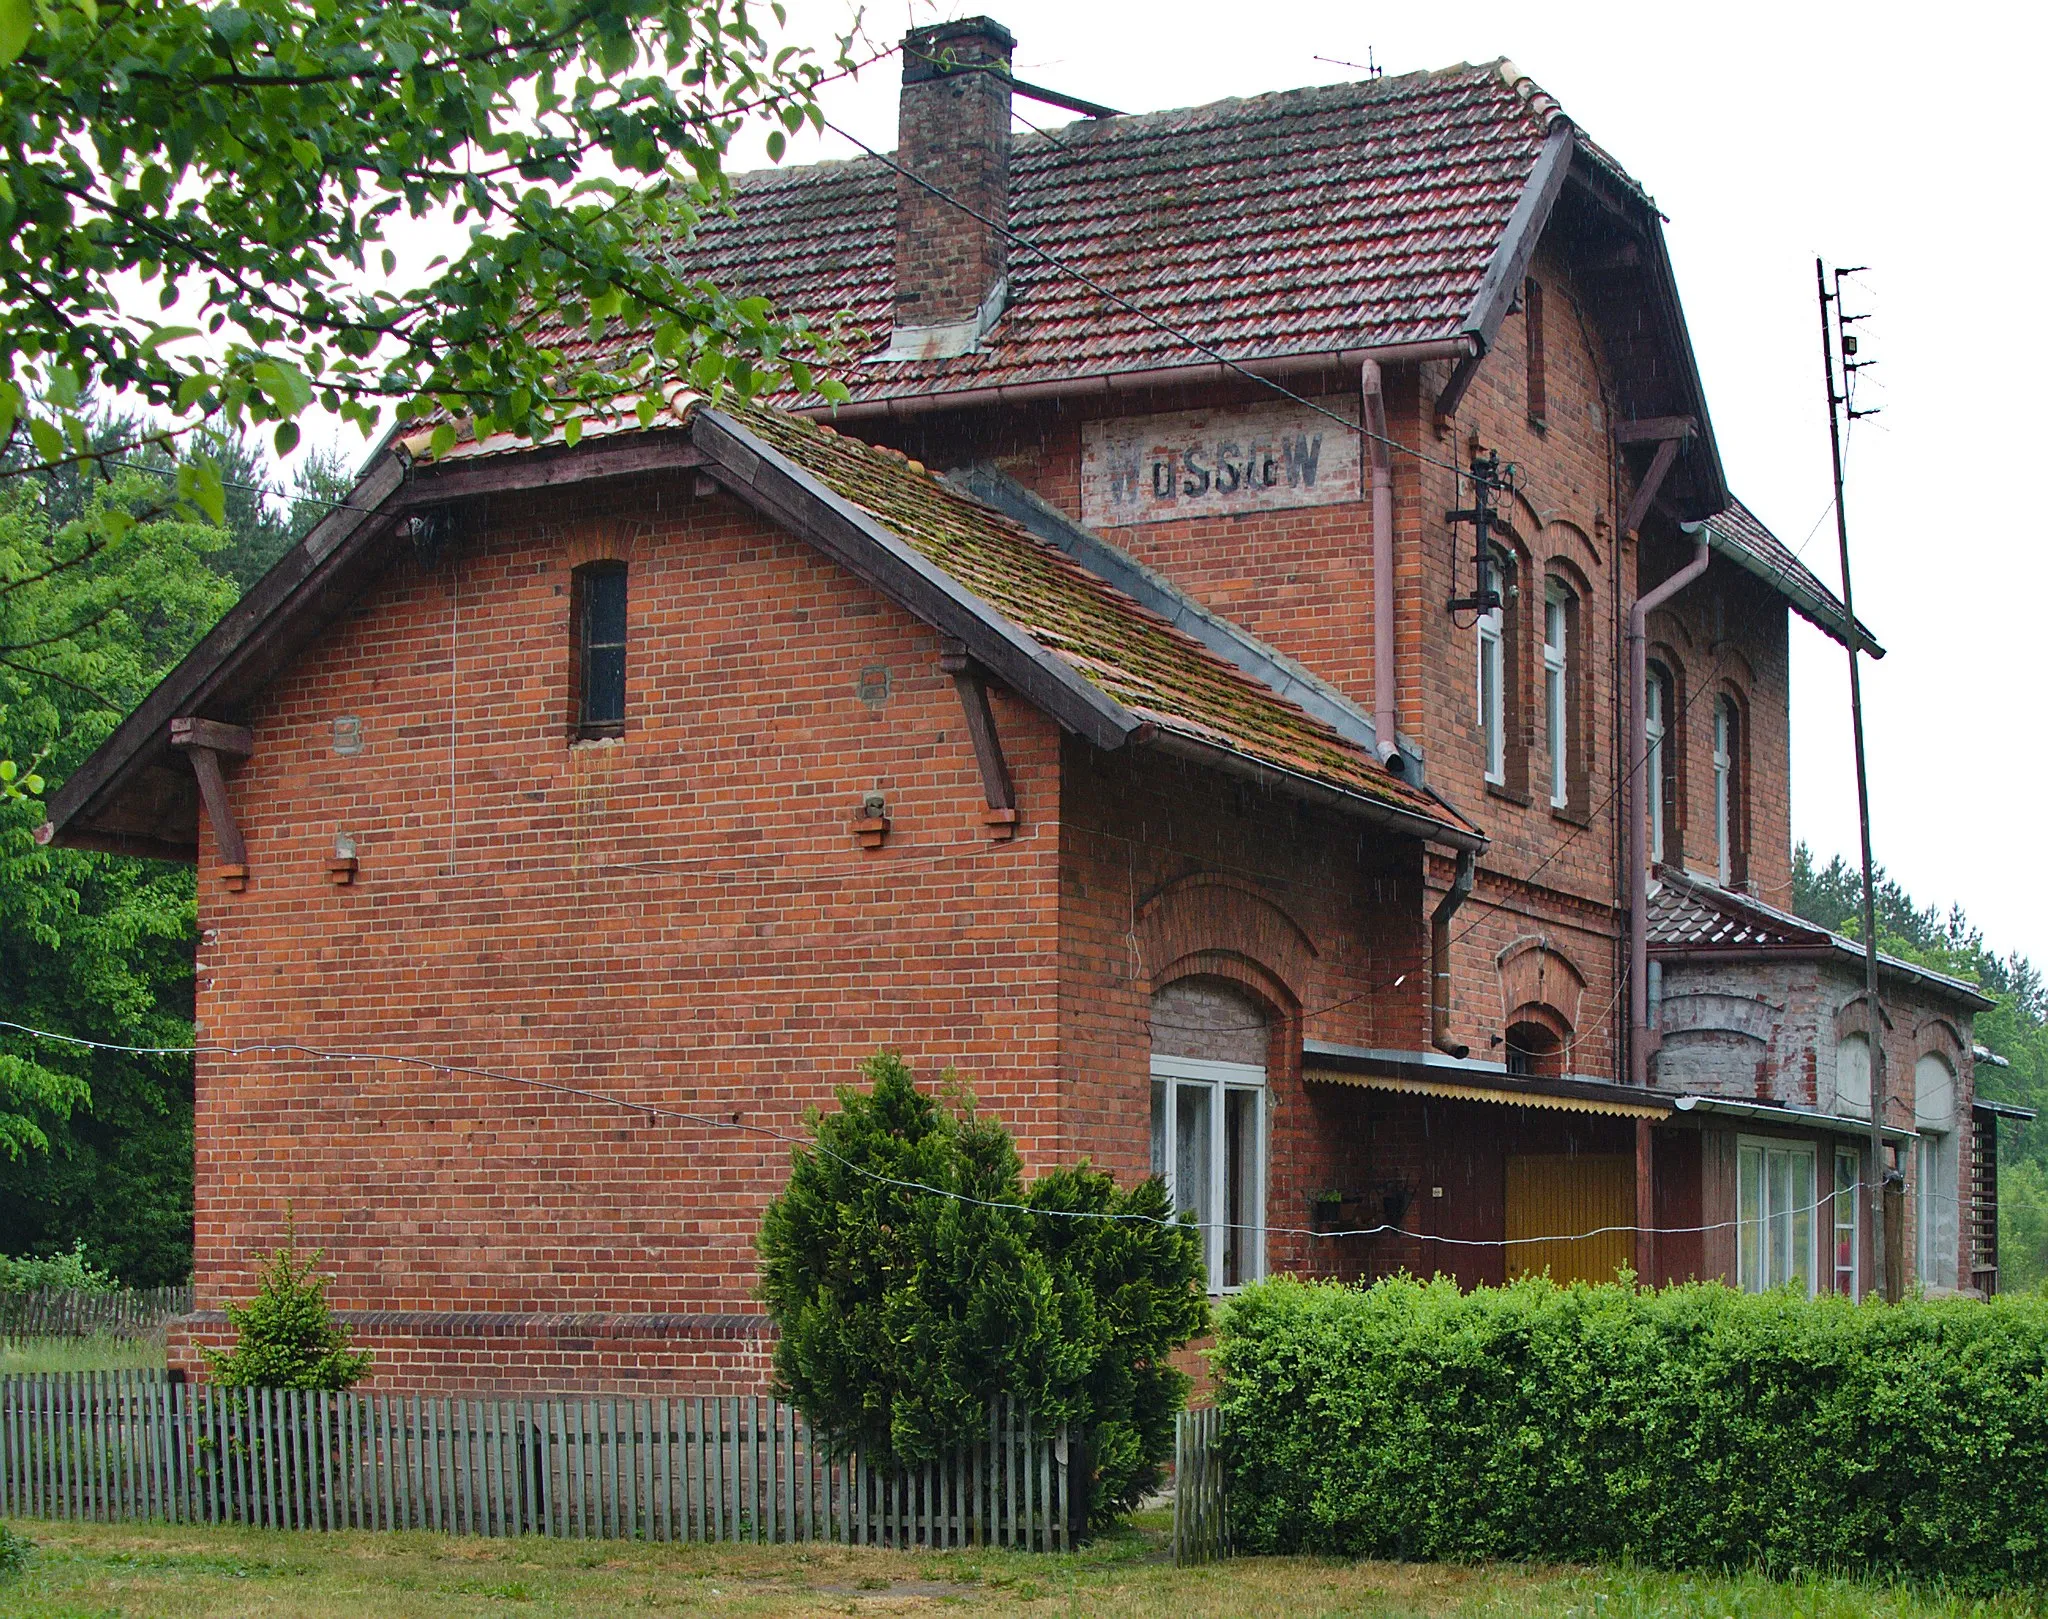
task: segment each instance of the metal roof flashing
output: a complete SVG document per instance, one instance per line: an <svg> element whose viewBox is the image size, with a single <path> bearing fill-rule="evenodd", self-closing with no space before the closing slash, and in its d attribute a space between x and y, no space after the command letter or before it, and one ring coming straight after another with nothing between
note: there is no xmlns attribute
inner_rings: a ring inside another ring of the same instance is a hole
<svg viewBox="0 0 2048 1619"><path fill-rule="evenodd" d="M1764 1123L1823 1130L1829 1133L1867 1137L1871 1127L1869 1119L1828 1113L1769 1102L1696 1095L1681 1095L1674 1100L1677 1113L1723 1115ZM1887 1124L1881 1127L1887 1140L1906 1141L1916 1138L1912 1130Z"/></svg>

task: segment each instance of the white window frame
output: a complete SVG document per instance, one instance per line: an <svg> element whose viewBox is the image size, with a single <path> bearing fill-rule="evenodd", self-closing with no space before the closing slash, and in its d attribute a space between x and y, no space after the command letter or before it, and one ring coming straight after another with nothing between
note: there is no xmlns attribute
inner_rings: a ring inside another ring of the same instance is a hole
<svg viewBox="0 0 2048 1619"><path fill-rule="evenodd" d="M1499 786L1505 783L1504 663L1503 622L1504 605L1480 614L1477 623L1477 701L1485 751L1485 781ZM1494 574L1495 591L1505 599L1504 575L1496 563Z"/></svg>
<svg viewBox="0 0 2048 1619"><path fill-rule="evenodd" d="M1963 1281L1960 1253L1962 1229L1961 1138L1957 1128L1957 1080L1952 1066L1938 1053L1924 1053L1916 1060L1914 1073L1917 1138L1915 1145L1916 1236L1914 1269L1922 1286L1958 1287ZM1935 1094L1929 1096L1926 1077L1930 1071L1937 1073Z"/></svg>
<svg viewBox="0 0 2048 1619"><path fill-rule="evenodd" d="M1860 1270L1862 1261L1861 1240L1862 1207L1861 1156L1857 1149L1837 1146L1834 1151L1834 1198L1830 1247L1831 1277L1835 1290L1853 1299L1861 1296ZM1839 1242L1845 1230L1849 1240L1849 1261L1845 1271L1839 1260Z"/></svg>
<svg viewBox="0 0 2048 1619"><path fill-rule="evenodd" d="M1646 797L1649 808L1651 857L1653 864L1664 861L1666 814L1663 752L1667 738L1667 723L1664 711L1664 684L1653 667L1646 675L1645 706L1645 733L1647 745L1644 764Z"/></svg>
<svg viewBox="0 0 2048 1619"><path fill-rule="evenodd" d="M1547 729L1550 752L1550 802L1553 808L1567 807L1569 789L1569 694L1567 678L1568 592L1562 582L1552 578L1546 582L1545 605L1544 667Z"/></svg>
<svg viewBox="0 0 2048 1619"><path fill-rule="evenodd" d="M1210 1086L1210 1208L1196 1210L1196 1223L1202 1230L1209 1293L1214 1296L1230 1293L1266 1274L1266 1214L1268 1133L1267 1076L1262 1065L1154 1054L1151 1059L1151 1076L1155 1089L1164 1086L1164 1112L1154 1111L1164 1134L1154 1142L1154 1172L1163 1175L1172 1207L1182 1209L1177 1180L1178 1106L1181 1086L1191 1084ZM1251 1172L1255 1184L1248 1189L1245 1202L1250 1214L1244 1281L1225 1285L1222 1231L1228 1202L1226 1100L1231 1093L1252 1095L1254 1131Z"/></svg>
<svg viewBox="0 0 2048 1619"><path fill-rule="evenodd" d="M1716 699L1713 717L1713 762L1715 805L1715 827L1719 860L1719 880L1724 888L1732 884L1733 858L1731 807L1733 748L1735 737L1733 701L1724 695Z"/></svg>
<svg viewBox="0 0 2048 1619"><path fill-rule="evenodd" d="M1737 1136L1737 1284L1743 1291L1765 1291L1797 1278L1797 1255L1790 1255L1788 1274L1774 1275L1771 1223L1780 1216L1793 1220L1802 1212L1807 1215L1806 1292L1811 1297L1817 1284L1820 1262L1819 1241L1820 1225L1818 1155L1814 1142L1768 1137ZM1794 1192L1792 1205L1782 1210L1771 1207L1769 1161L1773 1154L1805 1159L1809 1172L1807 1180L1812 1192L1803 1211ZM1755 1220L1745 1216L1741 1179L1753 1153L1757 1158L1759 1215Z"/></svg>

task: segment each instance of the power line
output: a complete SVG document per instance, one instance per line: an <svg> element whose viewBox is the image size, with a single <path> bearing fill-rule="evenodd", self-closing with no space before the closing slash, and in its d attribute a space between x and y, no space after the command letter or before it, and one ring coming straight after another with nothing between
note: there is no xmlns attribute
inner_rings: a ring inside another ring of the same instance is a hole
<svg viewBox="0 0 2048 1619"><path fill-rule="evenodd" d="M1660 1236L1693 1235L1740 1226L1740 1219L1677 1227L1609 1225L1576 1234L1496 1239L1460 1238L1409 1230L1390 1222L1339 1231L1244 1222L1190 1221L1177 1215L1165 1217L1116 1211L1050 1209L1015 1200L983 1198L953 1189L884 1174L852 1161L815 1138L745 1121L660 1106L600 1091L400 1053L340 1051L288 1040L158 1047L128 1045L57 1033L10 1020L0 1020L0 1026L41 1040L120 1054L160 1056L222 1055L234 1059L262 1055L297 1055L321 1061L367 1064L390 1063L454 1076L500 1082L612 1107L648 1118L688 1123L760 1137L825 1156L862 1178L892 1189L936 1196L973 1207L1057 1218L1086 1219L1184 1229L1246 1232L1271 1236L1330 1238L1383 1236L1469 1248L1504 1249L1528 1244L1581 1242L1603 1235L1638 1233ZM1828 1204L1833 1194L1787 1214L1813 1214Z"/></svg>

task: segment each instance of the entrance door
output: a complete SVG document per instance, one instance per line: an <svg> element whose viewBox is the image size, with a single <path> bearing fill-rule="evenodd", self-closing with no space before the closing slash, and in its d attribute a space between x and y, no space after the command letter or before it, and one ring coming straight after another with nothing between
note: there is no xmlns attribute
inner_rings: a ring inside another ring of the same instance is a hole
<svg viewBox="0 0 2048 1619"><path fill-rule="evenodd" d="M1624 1154L1554 1154L1550 1155L1510 1155L1506 1161L1506 1198L1507 1274L1541 1273L1547 1268L1554 1281L1613 1281L1618 1268L1634 1263L1634 1157Z"/></svg>

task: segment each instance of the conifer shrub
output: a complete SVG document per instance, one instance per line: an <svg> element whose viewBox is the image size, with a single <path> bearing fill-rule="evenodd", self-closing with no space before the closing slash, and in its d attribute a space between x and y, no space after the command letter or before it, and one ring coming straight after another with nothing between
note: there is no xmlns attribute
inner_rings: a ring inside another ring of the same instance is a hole
<svg viewBox="0 0 2048 1619"><path fill-rule="evenodd" d="M301 1257L289 1225L286 1245L274 1251L262 1275L256 1295L246 1304L229 1303L225 1310L237 1335L234 1347L226 1351L202 1350L212 1382L224 1387L339 1391L348 1389L366 1375L374 1359L370 1352L351 1349L348 1331L337 1322L324 1294L327 1280L316 1272L324 1253L318 1250Z"/></svg>
<svg viewBox="0 0 2048 1619"><path fill-rule="evenodd" d="M1042 1429L1066 1424L1083 1448L1079 1472L1091 1525L1127 1510L1158 1484L1188 1383L1169 1358L1209 1322L1199 1233L1175 1221L1157 1178L1126 1189L1086 1164L1055 1170L1025 1187L1012 1138L945 1074L938 1098L918 1090L903 1059L886 1051L862 1064L868 1087L840 1090L838 1111L811 1117L815 1145L794 1150L788 1187L768 1208L759 1237L763 1297L778 1328L775 1388L843 1449L857 1444L881 1468L919 1465L987 1432L992 1399L1011 1395Z"/></svg>
<svg viewBox="0 0 2048 1619"><path fill-rule="evenodd" d="M1469 1291L1401 1276L1363 1288L1277 1279L1244 1290L1221 1315L1217 1354L1233 1538L1242 1550L1425 1560L1529 1559L1913 1576L1976 1589L2048 1582L2048 1302L2035 1295L1854 1304L1837 1296L1747 1295L1714 1283L1653 1290L1532 1280Z"/></svg>

